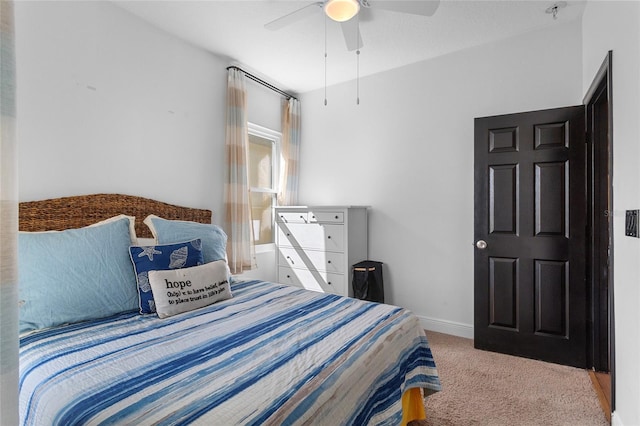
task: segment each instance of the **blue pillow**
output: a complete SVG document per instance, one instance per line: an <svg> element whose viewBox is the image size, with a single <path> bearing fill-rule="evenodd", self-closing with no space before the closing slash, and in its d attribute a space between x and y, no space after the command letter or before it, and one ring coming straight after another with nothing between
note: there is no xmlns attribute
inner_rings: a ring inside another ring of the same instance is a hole
<svg viewBox="0 0 640 426"><path fill-rule="evenodd" d="M149 246L131 246L129 249L130 258L133 263L137 280L139 308L141 314L154 313L156 310L152 292L148 276L148 272L154 270L166 270L197 266L203 264L202 244L200 239L193 239L195 240L180 243L172 244Z"/></svg>
<svg viewBox="0 0 640 426"><path fill-rule="evenodd" d="M130 218L122 216L88 227L61 231L39 232L19 232L18 237L18 248L20 333L62 324L105 317L122 312L137 310L136 280L127 249L131 246Z"/></svg>
<svg viewBox="0 0 640 426"><path fill-rule="evenodd" d="M218 260L226 260L226 250L227 236L221 228L212 224L204 224L195 222L172 220L164 219L154 215L150 215L145 218L144 222L150 229L159 244L173 243L179 241L185 241L190 239L199 238L202 240L202 245L204 261L206 263Z"/></svg>

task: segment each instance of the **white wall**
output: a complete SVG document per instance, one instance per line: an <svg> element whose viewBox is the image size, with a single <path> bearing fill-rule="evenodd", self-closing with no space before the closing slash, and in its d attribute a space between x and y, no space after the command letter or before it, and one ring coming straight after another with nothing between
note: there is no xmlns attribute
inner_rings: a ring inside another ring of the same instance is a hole
<svg viewBox="0 0 640 426"><path fill-rule="evenodd" d="M247 98L247 109L248 121L275 131L281 132L282 122L282 110L284 102L284 98L279 95L275 92L249 79L246 80Z"/></svg>
<svg viewBox="0 0 640 426"><path fill-rule="evenodd" d="M171 203L213 210L216 224L221 219L224 170L224 122L226 79L225 62L220 58L182 42L145 23L109 2L15 2L18 89L19 193L21 201L98 192L117 192L144 196Z"/></svg>
<svg viewBox="0 0 640 426"><path fill-rule="evenodd" d="M640 425L640 324L639 308L640 304L640 239L624 236L624 210L640 208L640 129L640 2L619 2L597 1L588 3L583 18L583 93L587 91L608 51L613 50L612 74L613 78L613 175L614 229L613 238L615 326L616 410L613 420L613 424Z"/></svg>
<svg viewBox="0 0 640 426"><path fill-rule="evenodd" d="M214 223L222 224L225 168L224 134L227 60L185 43L148 24L109 2L15 2L18 100L19 199L23 201L100 192L115 192L143 196L175 204L214 210ZM280 131L282 97L258 84L247 81L249 121ZM275 280L275 256L270 252L258 254L259 269L251 272L255 276Z"/></svg>
<svg viewBox="0 0 640 426"><path fill-rule="evenodd" d="M225 127L226 60L186 44L147 24L109 2L15 2L18 102L17 121L19 188L19 201L101 192L116 192L144 196L175 204L214 210L214 223L222 223L225 167L224 133ZM248 81L249 119L257 124L279 130L281 125L281 97ZM254 273L264 279L275 279L275 258L272 252L258 255L258 264L263 267Z"/></svg>
<svg viewBox="0 0 640 426"><path fill-rule="evenodd" d="M362 79L360 83L361 103L355 106L355 82L328 88L328 107L323 105L323 90L305 94L302 98L302 131L300 193L303 204L351 204L371 206L369 228L369 258L385 262L385 297L391 303L406 307L421 317L427 328L472 337L473 311L473 176L474 117L580 104L582 99L581 70L581 22L575 22L434 59Z"/></svg>

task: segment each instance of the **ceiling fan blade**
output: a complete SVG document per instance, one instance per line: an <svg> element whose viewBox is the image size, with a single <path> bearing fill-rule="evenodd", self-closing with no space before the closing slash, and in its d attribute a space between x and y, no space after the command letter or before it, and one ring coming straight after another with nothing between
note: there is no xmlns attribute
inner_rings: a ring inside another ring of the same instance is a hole
<svg viewBox="0 0 640 426"><path fill-rule="evenodd" d="M370 7L361 7L357 15L357 19L359 19L360 24L367 22L371 22L375 20L375 11L372 11Z"/></svg>
<svg viewBox="0 0 640 426"><path fill-rule="evenodd" d="M317 12L317 9L322 7L323 2L315 2L281 17L274 20L264 25L265 28L271 30L278 30L284 27L300 20L304 18Z"/></svg>
<svg viewBox="0 0 640 426"><path fill-rule="evenodd" d="M342 22L340 24L347 47L349 51L355 51L363 46L362 40L357 19L350 19L350 20Z"/></svg>
<svg viewBox="0 0 640 426"><path fill-rule="evenodd" d="M426 16L431 16L435 13L439 6L440 0L396 0L370 0L369 3L372 8L382 9L390 11Z"/></svg>

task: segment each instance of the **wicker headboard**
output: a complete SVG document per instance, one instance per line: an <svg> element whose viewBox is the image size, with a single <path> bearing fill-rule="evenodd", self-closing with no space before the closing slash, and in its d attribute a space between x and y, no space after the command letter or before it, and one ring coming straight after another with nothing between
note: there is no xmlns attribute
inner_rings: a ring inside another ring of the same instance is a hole
<svg viewBox="0 0 640 426"><path fill-rule="evenodd" d="M83 227L117 215L122 214L136 217L136 233L138 237L152 238L149 228L141 222L150 214L154 214L165 219L193 221L203 223L212 223L212 211L204 209L197 209L178 206L142 197L118 194L91 194L19 203L19 230L33 232L37 231L60 230Z"/></svg>

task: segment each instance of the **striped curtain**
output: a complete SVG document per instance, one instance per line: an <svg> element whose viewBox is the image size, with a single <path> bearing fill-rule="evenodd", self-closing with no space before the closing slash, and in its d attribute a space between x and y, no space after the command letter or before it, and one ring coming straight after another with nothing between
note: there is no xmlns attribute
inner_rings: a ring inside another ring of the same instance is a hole
<svg viewBox="0 0 640 426"><path fill-rule="evenodd" d="M16 90L15 79L14 32L13 2L2 0L0 4L0 425L18 425L18 299L17 264L17 196L15 122L16 117L15 96Z"/></svg>
<svg viewBox="0 0 640 426"><path fill-rule="evenodd" d="M280 172L280 190L278 196L278 204L283 206L294 205L298 203L299 160L300 134L300 130L301 126L300 121L300 102L296 99L290 98L284 105L282 130L283 134L281 147L282 153L282 162Z"/></svg>
<svg viewBox="0 0 640 426"><path fill-rule="evenodd" d="M228 73L226 128L226 147L227 179L225 189L225 230L228 236L227 249L228 261L231 273L238 274L256 267L253 229L251 225L251 211L248 181L248 138L246 93L243 73L237 69L229 68Z"/></svg>

